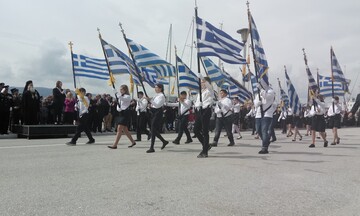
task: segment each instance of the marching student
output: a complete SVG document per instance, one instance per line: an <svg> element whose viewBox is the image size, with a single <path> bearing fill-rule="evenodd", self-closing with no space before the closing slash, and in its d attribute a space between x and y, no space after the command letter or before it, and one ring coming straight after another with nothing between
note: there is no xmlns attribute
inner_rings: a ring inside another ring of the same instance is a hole
<svg viewBox="0 0 360 216"><path fill-rule="evenodd" d="M311 135L312 133L312 144L308 147L310 148L314 148L315 146L315 140L316 132L319 132L320 136L323 138L324 142L324 147L328 147L328 142L326 139L325 131L326 125L324 114L325 114L325 107L324 98L322 95L318 94L317 96L316 94L314 99L313 97L313 103L311 107L310 114L312 116L312 127L311 125L312 130Z"/></svg>
<svg viewBox="0 0 360 216"><path fill-rule="evenodd" d="M233 120L232 118L233 114L232 113L233 105L231 99L227 98L228 93L225 89L221 89L219 93L219 100L218 100L214 110L217 116L216 120L216 124L215 135L213 142L211 145L212 147L216 147L219 139L222 128L224 127L226 131L227 135L228 138L230 142L227 146L233 146L235 145L233 136L232 131L232 124Z"/></svg>
<svg viewBox="0 0 360 216"><path fill-rule="evenodd" d="M270 129L274 112L276 108L276 104L274 104L275 98L275 93L271 87L270 86L266 86L264 87L260 84L258 84L258 88L260 91L260 95L261 99L260 101L257 97L255 106L259 108L261 113L261 129L262 149L257 153L262 154L268 154L268 148L270 144L270 136L268 132Z"/></svg>
<svg viewBox="0 0 360 216"><path fill-rule="evenodd" d="M287 132L287 137L291 137L293 134L292 130L292 126L294 122L293 117L293 112L291 108L292 107L288 107L286 110L286 117L285 122L287 126L288 134Z"/></svg>
<svg viewBox="0 0 360 216"><path fill-rule="evenodd" d="M141 134L145 134L148 136L146 140L150 140L150 133L146 128L148 116L147 115L147 110L148 102L146 98L144 97L144 93L141 91L138 92L138 96L137 105L135 110L137 113L137 126L136 130L137 134L137 139L134 141L141 141Z"/></svg>
<svg viewBox="0 0 360 216"><path fill-rule="evenodd" d="M232 133L238 133L238 135L237 139L241 139L242 137L240 131L240 112L241 108L240 101L238 97L235 97L233 100L233 116L232 129Z"/></svg>
<svg viewBox="0 0 360 216"><path fill-rule="evenodd" d="M66 144L71 146L75 146L78 139L83 131L85 132L89 140L86 144L90 144L95 143L95 139L93 138L89 128L88 120L89 118L89 112L88 110L90 101L87 96L85 98L86 91L84 88L80 88L75 90L78 100L77 106L79 115L79 124L77 125L76 132L74 136L71 140L71 141L66 143Z"/></svg>
<svg viewBox="0 0 360 216"><path fill-rule="evenodd" d="M301 128L302 126L302 120L303 114L301 109L299 112L300 113L294 114L293 118L294 130L294 138L292 140L293 142L297 140L296 139L297 135L299 135L299 141L303 140L302 139L302 135L300 133L298 128Z"/></svg>
<svg viewBox="0 0 360 216"><path fill-rule="evenodd" d="M188 98L187 100L187 95L186 91L182 91L180 94L179 99L179 103L166 103L166 106L173 107L178 107L180 102L180 107L178 119L178 135L173 142L175 144L180 144L180 141L184 132L185 132L187 139L185 143L187 144L192 142L193 141L191 137L190 133L187 127L188 127L188 118L192 104L192 103Z"/></svg>
<svg viewBox="0 0 360 216"><path fill-rule="evenodd" d="M340 143L340 138L338 134L338 129L340 128L341 120L341 114L343 111L340 103L339 102L339 98L340 97L336 96L332 99L333 104L331 104L327 112L327 116L329 117L329 127L333 129L332 130L334 136L333 141L331 144L331 145L335 145Z"/></svg>
<svg viewBox="0 0 360 216"><path fill-rule="evenodd" d="M112 146L108 146L108 148L113 149L117 149L117 146L120 139L123 133L127 136L131 143L131 145L127 146L130 148L136 145L136 143L133 139L128 129L128 127L130 120L130 112L129 108L131 99L128 87L127 85L121 85L120 88L120 94L122 95L118 95L117 91L114 89L115 92L114 92L117 97L118 101L117 111L119 112L119 117L116 123L117 125L117 132L115 140L113 145Z"/></svg>
<svg viewBox="0 0 360 216"><path fill-rule="evenodd" d="M311 128L312 120L312 116L310 116L310 110L311 110L308 104L307 107L305 109L304 113L304 117L306 128L306 132L305 136L307 136L311 135Z"/></svg>
<svg viewBox="0 0 360 216"><path fill-rule="evenodd" d="M208 150L211 148L209 144L209 132L210 120L212 112L212 107L214 94L213 89L210 83L210 77L202 77L200 74L202 93L201 91L202 103L200 100L200 94L198 94L195 104L195 108L197 109L196 117L194 127L194 132L196 136L202 145L202 150L197 157L200 158L204 158L208 157Z"/></svg>
<svg viewBox="0 0 360 216"><path fill-rule="evenodd" d="M155 137L159 138L162 142L163 144L160 150L164 149L169 142L164 139L161 135L160 133L162 126L161 121L162 123L163 113L163 107L165 103L164 88L162 84L157 84L156 83L155 88L156 95L150 100L150 98L146 97L145 98L150 101L151 104L150 109L152 114L151 117L151 144L149 150L146 151L146 153L152 153L156 151L154 149Z"/></svg>

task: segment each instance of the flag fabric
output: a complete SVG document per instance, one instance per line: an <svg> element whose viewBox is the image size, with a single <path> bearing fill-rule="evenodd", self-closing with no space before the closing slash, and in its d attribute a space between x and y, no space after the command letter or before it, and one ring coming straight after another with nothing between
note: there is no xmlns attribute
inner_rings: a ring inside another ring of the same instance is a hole
<svg viewBox="0 0 360 216"><path fill-rule="evenodd" d="M250 24L251 33L252 41L254 49L253 51L254 53L256 65L254 66L257 68L258 76L258 82L265 87L269 85L268 74L267 75L268 69L268 64L264 50L260 38L258 31L253 18L251 14L249 14Z"/></svg>
<svg viewBox="0 0 360 216"><path fill-rule="evenodd" d="M169 84L168 80L161 77L159 77L158 73L154 68L150 67L149 68L143 67L142 69L141 67L144 77L144 81L147 82L150 86L154 88L156 84L170 85Z"/></svg>
<svg viewBox="0 0 360 216"><path fill-rule="evenodd" d="M299 100L299 98L293 85L288 75L286 69L285 71L286 83L287 83L289 99L289 106L292 110L294 114L300 114L301 108L301 104Z"/></svg>
<svg viewBox="0 0 360 216"><path fill-rule="evenodd" d="M332 75L334 79L334 82L337 81L344 83L346 83L346 80L339 63L331 46L331 61Z"/></svg>
<svg viewBox="0 0 360 216"><path fill-rule="evenodd" d="M222 81L227 78L226 76L218 66L211 60L207 57L202 57L203 62L206 70L211 81L214 82L218 82Z"/></svg>
<svg viewBox="0 0 360 216"><path fill-rule="evenodd" d="M101 41L103 45L107 56L111 71L114 74L119 74L128 73L131 75L135 85L141 85L140 78L141 80L141 76L142 75L137 72L136 73L136 68L131 58L129 57L124 53L123 52L112 45L107 43L107 42L103 40Z"/></svg>
<svg viewBox="0 0 360 216"><path fill-rule="evenodd" d="M283 101L284 105L287 107L289 107L289 98L285 91L281 88L280 89L281 97L281 101Z"/></svg>
<svg viewBox="0 0 360 216"><path fill-rule="evenodd" d="M153 67L155 70L159 72L162 77L176 76L175 75L175 68L168 62L162 59L157 55L141 45L136 43L130 39L127 38L127 41L134 57L136 63L139 68L143 68L144 67L149 68Z"/></svg>
<svg viewBox="0 0 360 216"><path fill-rule="evenodd" d="M246 64L246 60L241 56L241 52L244 47L244 44L234 39L229 35L223 31L215 27L209 23L198 17L196 17L197 31L197 40L198 56L217 56L225 62L231 64Z"/></svg>
<svg viewBox="0 0 360 216"><path fill-rule="evenodd" d="M311 72L309 67L308 66L307 64L306 66L306 71L308 79L308 86L311 93L312 94L313 94L318 91L319 87L318 89L318 85L315 80Z"/></svg>
<svg viewBox="0 0 360 216"><path fill-rule="evenodd" d="M74 66L74 76L90 78L104 80L108 80L110 76L108 71L107 64L105 59L101 59L91 58L83 55L73 54L72 57L73 62Z"/></svg>
<svg viewBox="0 0 360 216"><path fill-rule="evenodd" d="M317 75L319 76L319 80L320 94L324 96L325 97L332 97L332 81L331 77L321 76L323 75ZM347 86L347 84L344 85L340 82L334 82L334 96L344 96L345 92L345 90L344 86Z"/></svg>
<svg viewBox="0 0 360 216"><path fill-rule="evenodd" d="M199 78L194 74L196 73L192 72L188 66L182 62L182 61L177 55L176 57L178 72L179 88L184 87L182 88L187 88L198 91L199 87Z"/></svg>
<svg viewBox="0 0 360 216"><path fill-rule="evenodd" d="M231 97L239 97L240 101L243 103L248 99L252 97L251 93L244 88L239 82L232 77L226 72L222 70L212 61L208 58L206 57L202 57L207 72L211 81L216 83L220 88L223 88L228 90Z"/></svg>
<svg viewBox="0 0 360 216"><path fill-rule="evenodd" d="M105 51L105 54L109 64L110 69L113 74L130 74L129 67L126 62L120 54L118 49L112 45L107 43L105 40L101 39L101 43Z"/></svg>
<svg viewBox="0 0 360 216"><path fill-rule="evenodd" d="M252 89L253 91L253 95L256 95L258 93L257 82L255 75L250 72L250 77Z"/></svg>

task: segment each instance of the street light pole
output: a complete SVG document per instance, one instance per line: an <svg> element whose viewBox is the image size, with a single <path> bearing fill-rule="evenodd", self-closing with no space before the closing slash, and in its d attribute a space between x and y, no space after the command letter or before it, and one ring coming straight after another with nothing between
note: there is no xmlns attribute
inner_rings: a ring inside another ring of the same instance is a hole
<svg viewBox="0 0 360 216"><path fill-rule="evenodd" d="M247 47L246 45L249 33L249 29L247 28L242 28L237 31L237 33L241 35L242 42L244 43L243 56L246 60L247 51ZM246 64L244 64L242 70L243 76L245 75L246 68ZM243 78L242 76L242 83L244 87L245 83Z"/></svg>

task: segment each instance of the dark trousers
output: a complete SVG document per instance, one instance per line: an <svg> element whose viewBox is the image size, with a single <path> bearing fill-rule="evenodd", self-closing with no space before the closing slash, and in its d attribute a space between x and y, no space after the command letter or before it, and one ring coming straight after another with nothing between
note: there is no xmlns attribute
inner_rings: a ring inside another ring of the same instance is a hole
<svg viewBox="0 0 360 216"><path fill-rule="evenodd" d="M188 127L188 115L183 115L179 117L178 122L178 135L176 139L174 140L179 141L180 141L184 132L185 132L187 138L187 142L188 141L192 140L190 133L187 127Z"/></svg>
<svg viewBox="0 0 360 216"><path fill-rule="evenodd" d="M10 117L10 113L9 111L5 111L0 114L1 118L0 119L0 134L6 134L8 133L9 123Z"/></svg>
<svg viewBox="0 0 360 216"><path fill-rule="evenodd" d="M216 127L214 141L216 143L218 142L221 132L222 128L224 127L226 131L228 139L229 139L230 143L230 144L234 144L234 140L233 136L232 131L233 115L230 115L226 117L218 117L216 120Z"/></svg>
<svg viewBox="0 0 360 216"><path fill-rule="evenodd" d="M72 142L76 143L76 142L80 136L83 131L85 132L89 140L90 141L94 140L90 131L88 123L89 115L87 112L86 114L82 115L79 120L79 123L76 129L76 132L73 138L72 137Z"/></svg>
<svg viewBox="0 0 360 216"><path fill-rule="evenodd" d="M137 129L136 127L137 135L137 139L140 140L141 140L141 134L145 134L148 135L151 133L146 129L147 119L147 113L145 112L140 112L138 116L137 117Z"/></svg>
<svg viewBox="0 0 360 216"><path fill-rule="evenodd" d="M202 145L203 149L203 152L206 153L208 152L209 144L209 130L211 114L211 108L206 108L196 113L196 117L194 127L194 132L196 136Z"/></svg>
<svg viewBox="0 0 360 216"><path fill-rule="evenodd" d="M54 122L59 124L60 123L62 122L62 116L63 106L56 105L55 107L54 105Z"/></svg>
<svg viewBox="0 0 360 216"><path fill-rule="evenodd" d="M273 117L272 120L269 131L269 135L271 140L275 140L277 139L276 137L274 128L276 124L277 120L278 119Z"/></svg>
<svg viewBox="0 0 360 216"><path fill-rule="evenodd" d="M161 108L157 109L151 109L152 114L151 123L151 144L150 149L154 149L155 137L159 138L163 143L167 141L162 137L160 133L162 126L163 125L159 123L162 122L163 114L163 109Z"/></svg>

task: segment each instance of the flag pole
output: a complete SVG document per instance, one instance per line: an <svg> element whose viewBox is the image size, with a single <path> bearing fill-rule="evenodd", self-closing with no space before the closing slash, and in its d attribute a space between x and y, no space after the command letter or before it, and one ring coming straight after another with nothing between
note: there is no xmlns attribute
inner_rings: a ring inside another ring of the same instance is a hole
<svg viewBox="0 0 360 216"><path fill-rule="evenodd" d="M201 75L200 66L200 58L199 54L198 39L199 37L198 32L196 29L197 41L196 47L197 49L197 62L198 68L197 66L198 72L198 74ZM202 102L202 91L201 84L201 80L200 77L198 82L199 86L199 97L201 104ZM198 15L198 8L196 4L195 9L195 19L197 19ZM202 106L200 106L200 116L202 113ZM195 21L196 23L196 20ZM196 24L197 26L197 23Z"/></svg>
<svg viewBox="0 0 360 216"><path fill-rule="evenodd" d="M179 79L178 61L177 51L177 47L175 45L175 56L176 72L176 77L177 87L178 97L180 97ZM180 99L178 102L178 114L180 117L181 113L181 108Z"/></svg>
<svg viewBox="0 0 360 216"><path fill-rule="evenodd" d="M332 45L330 51L331 67L331 72L332 88L332 98L334 99L334 83L333 68L333 52ZM335 113L334 107L335 105L334 106L334 101L332 103L333 113ZM346 86L346 83L345 84ZM345 96L345 93L344 94Z"/></svg>
<svg viewBox="0 0 360 216"><path fill-rule="evenodd" d="M127 39L126 35L121 23L119 23L119 26L123 35L123 37L125 41L128 48L128 50L133 61L134 66L141 85L143 89L145 96L148 97L147 92L146 94L146 90L143 83L142 78L140 75L140 71L136 63L135 59L131 50L128 42Z"/></svg>
<svg viewBox="0 0 360 216"><path fill-rule="evenodd" d="M254 45L252 29L251 20L251 14L249 6L250 3L247 1L248 16L249 25L249 29L251 38L251 47L253 55L254 64L255 72L255 76L257 83L259 83L258 70L256 59ZM260 105L261 113L261 117L265 116L264 115L263 109L262 105ZM258 89L258 96L260 102L261 100L260 93L260 89Z"/></svg>
<svg viewBox="0 0 360 216"><path fill-rule="evenodd" d="M74 87L76 90L76 86L75 73L74 67L73 54L73 50L72 48L73 44L70 40L68 44L69 45L71 53L72 68L73 76L73 81Z"/></svg>

